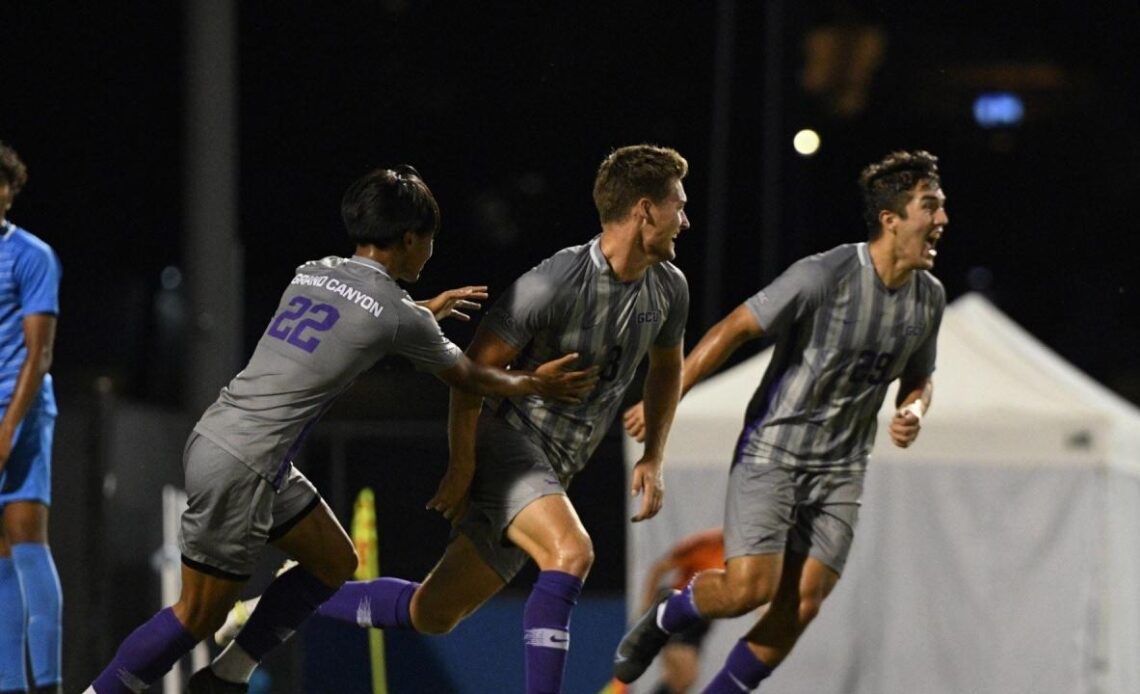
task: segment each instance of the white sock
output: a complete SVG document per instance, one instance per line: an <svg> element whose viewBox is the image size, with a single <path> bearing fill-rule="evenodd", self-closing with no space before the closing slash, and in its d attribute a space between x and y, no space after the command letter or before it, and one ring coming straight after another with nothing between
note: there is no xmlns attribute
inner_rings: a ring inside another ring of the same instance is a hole
<svg viewBox="0 0 1140 694"><path fill-rule="evenodd" d="M96 694L96 693L93 688L89 686L87 689L82 692L82 694Z"/></svg>
<svg viewBox="0 0 1140 694"><path fill-rule="evenodd" d="M235 640L228 645L213 661L210 666L214 673L220 678L229 682L238 683L248 682L259 663L240 647Z"/></svg>
<svg viewBox="0 0 1140 694"><path fill-rule="evenodd" d="M656 624L660 630L666 633L670 633L662 625L662 620L665 610L667 601L663 601L657 606L656 617Z"/></svg>

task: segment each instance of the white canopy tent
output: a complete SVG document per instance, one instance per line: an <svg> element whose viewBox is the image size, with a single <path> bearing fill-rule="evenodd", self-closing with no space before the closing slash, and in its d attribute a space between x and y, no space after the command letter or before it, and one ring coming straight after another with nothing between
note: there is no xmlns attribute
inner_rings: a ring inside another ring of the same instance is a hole
<svg viewBox="0 0 1140 694"><path fill-rule="evenodd" d="M843 579L793 653L762 688L770 694L940 694L1133 694L1140 691L1140 411L1056 356L981 297L969 294L947 308L941 329L933 406L917 443L905 451L890 445L884 422L893 414L894 389L885 400L854 547ZM631 527L627 554L628 587L638 590L647 567L684 534L721 524L728 468L746 405L772 355L767 350L695 387L679 406L667 450L665 507L657 518ZM752 616L716 623L703 655L701 685L715 673L728 650L755 620ZM627 467L640 455L640 445L626 439ZM648 691L657 674L655 665L634 691Z"/></svg>

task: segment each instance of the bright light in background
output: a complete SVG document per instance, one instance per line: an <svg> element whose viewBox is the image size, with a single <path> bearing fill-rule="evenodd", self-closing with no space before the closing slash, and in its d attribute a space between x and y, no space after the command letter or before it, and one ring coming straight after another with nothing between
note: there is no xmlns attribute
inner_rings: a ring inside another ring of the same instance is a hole
<svg viewBox="0 0 1140 694"><path fill-rule="evenodd" d="M818 151L821 142L820 137L816 131L809 129L803 129L796 133L793 139L793 146L796 152L803 156L812 156Z"/></svg>
<svg viewBox="0 0 1140 694"><path fill-rule="evenodd" d="M978 125L984 128L1006 127L1019 125L1024 117L1025 110L1024 105L1020 97L1013 93L1007 92L982 93L975 99L973 107L974 118Z"/></svg>

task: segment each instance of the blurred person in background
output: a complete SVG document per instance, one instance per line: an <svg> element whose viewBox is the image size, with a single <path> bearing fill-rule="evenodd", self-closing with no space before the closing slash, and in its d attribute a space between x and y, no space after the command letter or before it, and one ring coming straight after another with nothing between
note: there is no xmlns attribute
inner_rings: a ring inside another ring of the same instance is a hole
<svg viewBox="0 0 1140 694"><path fill-rule="evenodd" d="M50 373L59 308L60 262L48 244L7 219L7 214L27 180L27 168L13 149L0 141L0 410L0 558L0 692L27 692L26 658L32 666L31 681L35 692L61 692L61 590L57 571L48 544L48 522L51 499L51 451L57 410Z"/></svg>
<svg viewBox="0 0 1140 694"><path fill-rule="evenodd" d="M684 589L698 573L706 570L721 569L724 565L724 536L721 528L711 528L684 537L674 545L670 551L655 561L645 576L638 613L643 613L666 597ZM671 634L661 652L661 680L651 694L686 694L696 682L699 672L701 647L710 629L710 622L702 620L681 631Z"/></svg>

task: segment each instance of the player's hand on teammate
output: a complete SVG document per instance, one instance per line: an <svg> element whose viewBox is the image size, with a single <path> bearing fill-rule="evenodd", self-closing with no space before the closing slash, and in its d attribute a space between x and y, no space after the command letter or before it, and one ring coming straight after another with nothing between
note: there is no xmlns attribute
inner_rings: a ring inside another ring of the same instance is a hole
<svg viewBox="0 0 1140 694"><path fill-rule="evenodd" d="M599 369L593 366L583 370L570 371L566 370L579 358L578 353L570 353L541 365L535 369L534 374L538 383L538 394L545 398L574 403L579 402L594 389L599 379Z"/></svg>
<svg viewBox="0 0 1140 694"><path fill-rule="evenodd" d="M631 496L642 495L641 506L637 514L630 518L634 523L651 518L659 512L663 504L664 496L664 483L661 460L653 458L643 457L634 465L631 486Z"/></svg>
<svg viewBox="0 0 1140 694"><path fill-rule="evenodd" d="M461 516L467 505L469 498L468 494L473 476L474 465L460 465L450 464L442 479L435 494L427 503L426 508L437 511L454 524Z"/></svg>
<svg viewBox="0 0 1140 694"><path fill-rule="evenodd" d="M623 425L627 433L638 442L644 442L645 438L645 426L644 403L639 402L627 409L623 415Z"/></svg>
<svg viewBox="0 0 1140 694"><path fill-rule="evenodd" d="M482 306L481 302L488 299L487 286L466 286L445 291L434 298L417 302L430 310L438 322L448 317L463 321L471 321L471 316L466 312L480 310Z"/></svg>
<svg viewBox="0 0 1140 694"><path fill-rule="evenodd" d="M900 448L907 448L915 441L920 431L923 408L921 401L915 401L909 405L899 409L891 419L889 426L889 434L893 443Z"/></svg>

